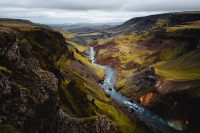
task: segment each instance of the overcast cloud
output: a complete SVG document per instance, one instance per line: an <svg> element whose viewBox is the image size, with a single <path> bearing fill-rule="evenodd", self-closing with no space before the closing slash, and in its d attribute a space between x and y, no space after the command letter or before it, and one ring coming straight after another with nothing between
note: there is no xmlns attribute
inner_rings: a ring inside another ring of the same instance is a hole
<svg viewBox="0 0 200 133"><path fill-rule="evenodd" d="M16 1L10 0L0 0L0 17L13 18L18 18L31 20L35 22L44 23L72 23L95 22L117 22L124 21L133 17L142 16L153 14L166 12L183 11L200 11L200 0L14 0Z"/></svg>

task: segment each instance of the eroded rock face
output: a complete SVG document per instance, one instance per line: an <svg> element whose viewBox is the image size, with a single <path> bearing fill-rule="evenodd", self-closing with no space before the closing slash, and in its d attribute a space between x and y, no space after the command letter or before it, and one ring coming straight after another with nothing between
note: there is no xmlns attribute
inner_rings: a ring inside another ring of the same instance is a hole
<svg viewBox="0 0 200 133"><path fill-rule="evenodd" d="M100 116L92 118L93 119L89 121L86 119L76 119L72 118L66 114L61 111L60 110L59 115L60 118L58 122L59 127L57 131L59 133L66 133L64 132L73 133L95 133L104 133L115 132L119 132L115 129L117 129L116 125L112 124L110 121L109 122L105 116ZM86 122L87 121L89 122Z"/></svg>
<svg viewBox="0 0 200 133"><path fill-rule="evenodd" d="M111 122L104 116L95 117L95 120L88 120L72 118L59 109L58 95L55 92L55 90L47 89L50 91L44 90L45 86L42 88L37 88L40 90L29 90L18 85L13 81L6 76L0 71L0 108L1 106L0 115L0 124L10 123L16 127L23 132L34 133L38 132L38 133L42 132L63 133L81 133L79 132L88 133L107 133L111 131L116 130L117 132L117 126Z"/></svg>
<svg viewBox="0 0 200 133"><path fill-rule="evenodd" d="M104 58L100 57L98 57L96 58L97 62L96 60L97 63L105 65L110 66L116 69L120 69L121 68L120 61L118 58L110 57L104 57L106 58L102 57Z"/></svg>
<svg viewBox="0 0 200 133"><path fill-rule="evenodd" d="M199 80L185 81L171 81L158 78L160 77L155 76L154 70L150 68L147 68L142 70L133 76L132 77L127 83L130 91L124 94L128 97L134 101L139 103L145 106L150 109L150 110L168 118L168 119L176 121L187 127L186 132L194 132L198 131L198 124L197 124L200 118L198 114L200 110L198 109L200 102L199 95L200 89L199 91L200 84Z"/></svg>
<svg viewBox="0 0 200 133"><path fill-rule="evenodd" d="M158 94L154 92L151 92L147 93L139 98L138 102L139 100L139 104L140 103L143 105L147 106L151 104L151 103L157 95Z"/></svg>
<svg viewBox="0 0 200 133"><path fill-rule="evenodd" d="M161 79L157 81L156 86L157 89L160 93L165 94L173 93L186 90L190 90L191 88L191 90L195 88L200 88L200 80L183 81L173 81L161 80Z"/></svg>
<svg viewBox="0 0 200 133"><path fill-rule="evenodd" d="M129 78L127 82L126 87L128 87L129 91L126 93L124 94L128 97L132 99L131 100L140 102L141 100L140 101L141 96L142 96L148 93L155 93L156 96L156 91L155 84L157 80L157 77L155 76L153 68L147 68L143 70L142 70L134 75L130 78ZM150 100L149 103L151 103Z"/></svg>
<svg viewBox="0 0 200 133"><path fill-rule="evenodd" d="M35 125L37 128L37 126L43 128L44 128L43 124L38 121L41 119L45 119L44 116L39 116L40 113L37 111L42 110L46 111L45 110L47 109L46 106L49 106L49 110L45 112L51 113L49 112L54 111L56 111L58 104L56 104L57 96L50 90L45 90L45 91L39 88L35 88L35 90L30 90L26 88L20 84L14 81L3 73L2 72L0 73L1 81L0 87L1 91L1 98L0 96L1 102L0 101L1 111L1 120L0 120L2 125L3 124L10 123L18 128L22 131L28 130L33 132L37 130L39 131L41 129L35 129L27 123L31 123L35 118L37 121Z"/></svg>

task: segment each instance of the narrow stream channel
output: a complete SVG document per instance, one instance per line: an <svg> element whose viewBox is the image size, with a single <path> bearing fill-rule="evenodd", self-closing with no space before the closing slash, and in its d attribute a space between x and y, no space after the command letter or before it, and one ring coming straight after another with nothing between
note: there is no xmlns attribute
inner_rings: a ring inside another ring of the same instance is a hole
<svg viewBox="0 0 200 133"><path fill-rule="evenodd" d="M181 129L181 127L180 127L174 123L159 116L151 112L147 109L139 104L131 102L124 96L115 90L114 85L116 83L116 79L115 70L112 68L98 64L95 63L95 52L93 47L89 47L89 57L91 61L93 64L102 68L105 70L105 77L102 85L101 83L100 85L105 92L110 95L110 97L127 107L129 110L133 110L133 114L134 112L136 116L155 132L169 133L177 131Z"/></svg>

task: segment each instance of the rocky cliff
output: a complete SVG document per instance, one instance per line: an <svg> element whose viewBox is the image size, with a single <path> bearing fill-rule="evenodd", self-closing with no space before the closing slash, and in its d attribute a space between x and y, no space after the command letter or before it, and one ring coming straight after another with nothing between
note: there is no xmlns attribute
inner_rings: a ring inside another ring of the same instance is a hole
<svg viewBox="0 0 200 133"><path fill-rule="evenodd" d="M83 85L83 79L70 68L67 69L61 68L61 58L66 62L72 58L72 54L68 49L67 45L63 36L59 33L54 31L47 27L34 24L30 22L14 20L13 21L7 20L1 20L0 33L0 132L7 133L15 133L19 132L30 133L62 133L67 132L72 133L89 132L93 133L120 132L119 127L113 120L109 120L105 113L101 113L101 109L96 104L96 102L105 104L105 107L110 106L107 102L109 100L99 88L88 79L86 79ZM93 92L92 88L96 88L95 92ZM111 108L115 111L115 108Z"/></svg>

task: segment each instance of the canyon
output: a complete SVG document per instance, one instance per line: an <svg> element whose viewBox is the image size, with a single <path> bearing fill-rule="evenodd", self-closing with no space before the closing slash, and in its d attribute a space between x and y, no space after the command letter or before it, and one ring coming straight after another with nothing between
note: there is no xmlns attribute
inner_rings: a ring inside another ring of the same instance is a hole
<svg viewBox="0 0 200 133"><path fill-rule="evenodd" d="M73 27L73 29L67 28L63 26L51 25L48 26L34 23L25 20L9 19L0 19L0 110L0 131L3 133L69 133L143 133L199 133L198 121L200 120L199 110L200 100L200 51L199 47L200 43L200 12L181 12L179 13L170 13L134 18L119 25L91 27Z"/></svg>

